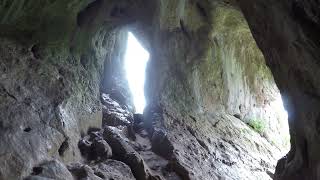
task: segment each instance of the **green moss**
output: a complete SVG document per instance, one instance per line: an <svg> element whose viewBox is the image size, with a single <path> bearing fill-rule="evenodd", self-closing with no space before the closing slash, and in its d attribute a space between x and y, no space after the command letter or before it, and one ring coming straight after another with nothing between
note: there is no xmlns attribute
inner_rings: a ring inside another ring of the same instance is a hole
<svg viewBox="0 0 320 180"><path fill-rule="evenodd" d="M260 134L264 132L266 128L266 125L264 120L260 119L256 118L258 119L253 119L249 120L248 125L252 128L257 132Z"/></svg>

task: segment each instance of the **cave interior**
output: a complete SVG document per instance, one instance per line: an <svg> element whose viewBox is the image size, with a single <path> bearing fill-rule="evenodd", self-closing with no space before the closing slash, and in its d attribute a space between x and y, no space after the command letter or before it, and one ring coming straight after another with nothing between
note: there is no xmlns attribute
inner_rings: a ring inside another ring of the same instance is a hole
<svg viewBox="0 0 320 180"><path fill-rule="evenodd" d="M2 0L0 4L0 180L44 180L48 179L65 180L81 179L96 180L193 180L238 179L253 180L320 180L320 78L320 2L316 0L279 1L275 0L73 0L66 1L60 0Z"/></svg>

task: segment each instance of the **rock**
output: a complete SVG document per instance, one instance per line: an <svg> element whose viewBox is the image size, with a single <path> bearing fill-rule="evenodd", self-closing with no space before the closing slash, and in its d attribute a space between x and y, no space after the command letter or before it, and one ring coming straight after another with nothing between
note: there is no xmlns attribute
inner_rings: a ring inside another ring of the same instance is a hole
<svg viewBox="0 0 320 180"><path fill-rule="evenodd" d="M113 126L123 126L130 125L132 122L133 124L133 114L127 109L123 109L119 104L119 103L112 99L111 99L109 94L102 94L103 111L103 123L104 125Z"/></svg>
<svg viewBox="0 0 320 180"><path fill-rule="evenodd" d="M176 123L169 128L165 132L161 131L153 135L160 138L154 138L155 150L167 147L171 147L168 155L161 155L169 161L167 168L171 171L179 175L181 179L216 179L230 177L234 179L270 179L270 172L274 170L276 159L282 156L279 150L240 120L232 116L217 116L213 122L203 122L202 127L190 126L184 127L184 123L179 123L177 119L174 119ZM174 118L174 115L168 114L163 117L168 121L174 121L166 118ZM165 144L159 146L164 138L171 146ZM220 123L215 123L216 120ZM154 131L157 132L157 127ZM156 143L158 140L159 144Z"/></svg>
<svg viewBox="0 0 320 180"><path fill-rule="evenodd" d="M92 142L90 142L86 137L82 139L81 139L78 144L79 149L82 155L86 157L88 157L91 151L91 148Z"/></svg>
<svg viewBox="0 0 320 180"><path fill-rule="evenodd" d="M116 128L110 127L105 126L103 135L105 139L112 148L113 151L116 158L125 163L131 168L132 172L136 179L143 180L151 180L155 179L155 180L159 179L159 178L151 173L151 171L145 163L142 157L126 142L124 137L123 137L117 132Z"/></svg>
<svg viewBox="0 0 320 180"><path fill-rule="evenodd" d="M86 136L79 141L78 146L82 155L89 161L99 161L107 159L112 157L112 150L108 143L103 139L101 131L97 131L95 132L90 132L88 136Z"/></svg>
<svg viewBox="0 0 320 180"><path fill-rule="evenodd" d="M99 160L104 159L111 158L112 156L112 150L111 148L105 140L94 140L92 144L92 148L93 152L92 153L97 157L93 158Z"/></svg>
<svg viewBox="0 0 320 180"><path fill-rule="evenodd" d="M32 176L27 177L26 180L46 180L50 179L61 180L69 180L73 179L73 178L71 174L68 170L66 166L60 162L56 160L52 160L54 161L50 161L40 164L39 166L33 167L33 169L31 175Z"/></svg>
<svg viewBox="0 0 320 180"><path fill-rule="evenodd" d="M68 164L68 169L72 174L75 179L89 179L96 180L100 179L100 177L95 175L94 172L90 166L81 164L79 163L73 163L69 165Z"/></svg>
<svg viewBox="0 0 320 180"><path fill-rule="evenodd" d="M114 160L107 160L102 162L101 162L92 166L84 165L78 163L70 164L68 168L76 179L81 179L83 178L93 180L98 179L96 180L104 179L108 180L112 179L127 180L135 180L135 179L129 167L125 164L121 162Z"/></svg>
<svg viewBox="0 0 320 180"><path fill-rule="evenodd" d="M96 175L97 175L103 179L110 179L129 180L133 180L135 179L133 175L129 166L119 161L113 160L108 160L106 161L98 164L94 166L93 165L93 169Z"/></svg>
<svg viewBox="0 0 320 180"><path fill-rule="evenodd" d="M170 141L169 141L166 133L165 130L161 129L155 129L155 130L153 133L151 138L152 146L153 151L160 155L166 159L171 159L173 154L173 146Z"/></svg>

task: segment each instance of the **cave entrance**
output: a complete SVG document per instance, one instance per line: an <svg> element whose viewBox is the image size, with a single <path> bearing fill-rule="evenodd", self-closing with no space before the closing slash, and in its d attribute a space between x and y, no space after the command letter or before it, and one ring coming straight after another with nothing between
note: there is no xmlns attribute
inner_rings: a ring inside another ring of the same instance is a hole
<svg viewBox="0 0 320 180"><path fill-rule="evenodd" d="M130 32L128 32L127 46L126 49L124 60L126 75L129 85L130 90L133 97L135 109L136 114L137 113L143 113L144 108L146 103L145 102L144 90L145 74L146 65L148 61L149 57L149 52L142 47L142 46L134 35Z"/></svg>

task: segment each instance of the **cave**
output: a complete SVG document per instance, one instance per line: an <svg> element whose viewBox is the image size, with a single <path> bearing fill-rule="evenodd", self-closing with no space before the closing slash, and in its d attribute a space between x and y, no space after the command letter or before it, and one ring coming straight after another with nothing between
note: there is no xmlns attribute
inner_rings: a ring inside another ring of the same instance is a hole
<svg viewBox="0 0 320 180"><path fill-rule="evenodd" d="M70 180L76 179L163 180L213 180L217 179L288 180L320 180L319 158L320 82L320 2L315 0L306 1L248 0L135 0L74 0L66 2L61 0L39 1L3 0L0 5L0 180L45 179ZM146 99L140 101L136 97L136 92ZM139 51L144 52L142 57L135 56ZM139 90L134 90L133 85L139 84ZM134 44L135 49L130 49L130 44ZM133 77L142 74L139 80Z"/></svg>

